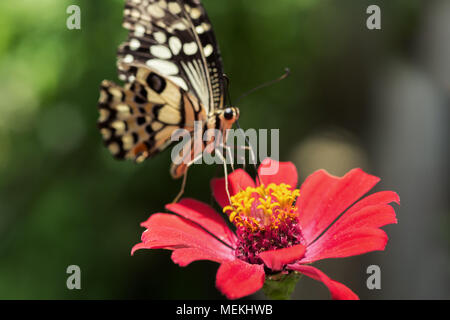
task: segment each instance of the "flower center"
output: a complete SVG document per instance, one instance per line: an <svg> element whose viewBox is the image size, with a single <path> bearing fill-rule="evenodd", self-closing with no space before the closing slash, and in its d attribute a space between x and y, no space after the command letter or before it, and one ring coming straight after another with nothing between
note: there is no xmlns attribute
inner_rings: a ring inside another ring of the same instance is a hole
<svg viewBox="0 0 450 320"><path fill-rule="evenodd" d="M303 242L300 227L298 223L298 217L297 208L293 205L296 199L300 194L299 188L292 190L291 186L284 184L277 185L272 183L267 186L261 185L257 187L248 187L231 197L231 205L227 206L223 209L224 213L228 214L230 220L237 228L236 232L239 242L235 253L237 257L250 263L262 263L261 259L257 256L263 251L286 248Z"/></svg>

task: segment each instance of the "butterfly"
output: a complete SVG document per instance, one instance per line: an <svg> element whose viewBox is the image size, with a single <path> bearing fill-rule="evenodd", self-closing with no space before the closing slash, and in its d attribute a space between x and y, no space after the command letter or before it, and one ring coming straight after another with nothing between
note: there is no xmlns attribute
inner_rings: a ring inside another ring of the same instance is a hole
<svg viewBox="0 0 450 320"><path fill-rule="evenodd" d="M208 16L200 0L127 0L125 5L123 27L129 30L128 39L119 46L117 63L119 79L125 82L123 87L105 79L101 84L98 106L100 114L98 124L105 145L117 159L130 159L139 163L154 156L168 147L172 142L171 136L178 128L194 133L194 121L200 121L203 125L202 130L216 129L224 132L233 126L239 115L239 108L225 106L226 79L223 73L223 65L218 45ZM172 164L170 172L173 178L185 177L189 162L176 160ZM203 151L206 147L203 142L201 148L194 148L194 138L192 140L188 154L180 153L178 158L196 159L198 150Z"/></svg>

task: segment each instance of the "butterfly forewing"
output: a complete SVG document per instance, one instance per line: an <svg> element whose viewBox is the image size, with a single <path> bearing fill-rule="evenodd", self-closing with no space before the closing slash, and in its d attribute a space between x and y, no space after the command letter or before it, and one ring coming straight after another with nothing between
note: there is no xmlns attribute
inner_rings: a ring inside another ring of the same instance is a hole
<svg viewBox="0 0 450 320"><path fill-rule="evenodd" d="M214 109L222 108L224 85L222 77L223 69L218 46L211 25L204 8L199 1L153 0L129 0L126 5L124 17L124 27L130 30L128 40L120 46L118 54L119 77L126 81L134 81L135 77L133 66L146 67L157 71L185 90L196 96L206 110L207 114L213 113Z"/></svg>
<svg viewBox="0 0 450 320"><path fill-rule="evenodd" d="M126 84L122 87L106 80L102 83L99 103L100 117L98 123L105 143L112 154L121 159L145 160L167 147L171 141L170 137L175 130L182 128L192 131L194 121L207 121L214 118L214 111L223 108L224 94L223 68L218 46L209 20L205 10L199 0L126 0L123 26L129 30L128 40L119 47L117 61L119 77ZM174 176L178 177L184 173L183 167L175 167Z"/></svg>

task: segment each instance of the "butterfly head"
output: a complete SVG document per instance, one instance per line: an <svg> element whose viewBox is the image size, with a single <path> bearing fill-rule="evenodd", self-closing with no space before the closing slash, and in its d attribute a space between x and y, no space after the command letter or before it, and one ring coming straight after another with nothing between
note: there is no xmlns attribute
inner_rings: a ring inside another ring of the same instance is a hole
<svg viewBox="0 0 450 320"><path fill-rule="evenodd" d="M220 110L220 114L219 115L221 122L222 123L227 124L227 126L231 127L238 119L240 114L239 111L239 109L235 107L227 107L227 108Z"/></svg>

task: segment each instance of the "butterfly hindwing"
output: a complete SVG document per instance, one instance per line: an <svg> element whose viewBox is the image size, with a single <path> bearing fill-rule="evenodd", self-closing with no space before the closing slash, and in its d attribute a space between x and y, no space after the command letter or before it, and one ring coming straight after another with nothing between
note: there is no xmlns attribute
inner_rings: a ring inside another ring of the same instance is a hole
<svg viewBox="0 0 450 320"><path fill-rule="evenodd" d="M173 131L183 126L184 121L183 117L184 111L180 109L183 92L176 85L153 72L143 69L138 72L138 79L144 79L126 84L124 88L106 80L102 82L99 104L100 116L98 123L105 143L112 154L118 158L138 160L142 156L146 158L154 155L161 151L171 142L170 138Z"/></svg>

